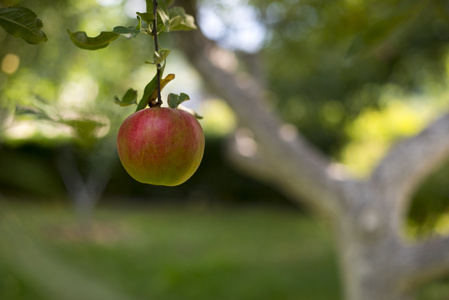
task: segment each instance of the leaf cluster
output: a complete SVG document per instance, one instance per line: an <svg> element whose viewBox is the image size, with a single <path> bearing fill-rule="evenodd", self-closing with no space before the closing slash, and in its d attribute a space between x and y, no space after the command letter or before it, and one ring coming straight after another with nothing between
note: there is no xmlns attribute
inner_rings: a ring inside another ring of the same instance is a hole
<svg viewBox="0 0 449 300"><path fill-rule="evenodd" d="M149 105L156 104L157 94L157 75L146 85L141 101L137 102L138 92L132 88L128 89L124 96L121 99L116 96L114 99L116 104L123 106L137 105L136 111L143 109ZM187 109L186 107L182 107L181 104L185 101L190 100L190 98L187 94L183 93L179 95L172 93L170 93L167 98L168 106L171 108L181 108L188 111L197 118L201 119L202 117L192 110ZM175 74L168 74L165 78L161 79L160 84L161 90L171 81L175 78ZM163 72L164 66L161 71Z"/></svg>
<svg viewBox="0 0 449 300"><path fill-rule="evenodd" d="M115 26L112 31L104 31L95 37L89 37L84 31L72 32L68 31L72 41L77 47L88 50L98 50L106 47L121 35L131 38L135 38L141 33L151 36L157 43L157 35L174 31L187 31L197 29L193 16L186 14L184 9L180 7L167 8L173 1L166 2L161 0L154 11L153 1L147 1L147 12L136 12L137 25L133 26ZM146 86L141 100L137 102L138 92L132 88L128 89L122 98L115 97L115 103L121 106L137 105L137 110L141 110L148 106L160 106L161 103L157 102L158 92L164 88L166 84L175 78L175 74L169 74L163 80L162 77L165 66L165 62L170 53L170 49L160 49L153 53L153 61L146 61L147 64L154 64L158 67L158 72ZM183 101L189 100L189 97L183 93L181 95L169 94L169 107L176 108ZM155 22L157 30L153 30ZM156 14L152 13L156 10Z"/></svg>
<svg viewBox="0 0 449 300"><path fill-rule="evenodd" d="M147 12L136 12L137 24L132 26L115 26L112 31L103 31L98 35L94 37L89 37L85 31L72 32L67 30L70 38L74 45L82 49L89 50L97 50L105 48L112 42L122 35L128 38L135 38L141 33L151 36L157 42L157 35L174 31L187 31L197 29L193 16L186 14L182 7L176 7L168 8L174 2L170 0L159 0L159 4L156 7L156 14L153 13L154 10L153 1L147 0ZM32 10L24 7L7 7L0 9L0 26L4 28L9 34L22 39L31 44L35 44L47 41L46 34L41 30L43 23ZM115 102L121 106L125 106L136 104L138 110L142 109L149 105L151 106L157 97L161 89L169 82L175 78L174 74L170 74L164 79L160 79L164 69L166 60L170 53L170 49L160 49L153 53L153 61L146 61L145 63L157 65L158 72L145 88L141 100L137 103L137 91L133 89L129 89L125 94L122 99L115 97ZM169 103L170 107L177 107L180 103L190 99L187 95L183 93L180 95L169 94ZM152 27L156 20L157 31ZM164 67L160 67L163 63Z"/></svg>
<svg viewBox="0 0 449 300"><path fill-rule="evenodd" d="M46 34L40 29L43 27L43 23L32 10L24 7L6 7L4 8L0 8L0 26L13 36L19 38L21 38L30 44L36 44L47 41Z"/></svg>
<svg viewBox="0 0 449 300"><path fill-rule="evenodd" d="M156 16L151 12L152 6L148 8L148 11L143 13L137 11L137 25L133 26L115 26L112 31L104 31L95 37L90 37L83 31L71 32L69 29L68 32L72 41L77 47L88 50L98 50L106 47L121 35L134 38L143 33L152 36L154 39L153 22ZM175 7L168 9L164 1L160 1L160 3L157 7L157 34L166 33L174 31L187 31L197 29L193 16L186 14L182 7ZM159 63L167 57L169 53L165 48L155 55L155 59L154 63Z"/></svg>

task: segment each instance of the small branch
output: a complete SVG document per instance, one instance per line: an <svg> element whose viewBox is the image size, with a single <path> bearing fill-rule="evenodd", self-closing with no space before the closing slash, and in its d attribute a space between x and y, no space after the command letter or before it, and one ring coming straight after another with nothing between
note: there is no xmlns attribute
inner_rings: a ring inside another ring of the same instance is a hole
<svg viewBox="0 0 449 300"><path fill-rule="evenodd" d="M272 164L273 161L255 141L253 141L256 148L254 149L245 141L239 143L239 131L242 129L237 129L237 130L233 137L229 138L226 143L226 150L225 154L228 161L229 161L235 166L246 174L267 184L276 188L286 196L290 198L293 202L297 202L301 205L304 204L301 200L304 198L298 196L298 189L282 176L279 176L277 166Z"/></svg>
<svg viewBox="0 0 449 300"><path fill-rule="evenodd" d="M154 17L153 24L153 33L155 46L155 50L158 54L159 50L158 42L157 23L157 9L158 5L157 0L153 0L153 13ZM156 64L157 72L157 88L158 98L157 102L152 105L158 107L162 105L161 88L160 78L161 76L160 72L161 68L161 67L160 63ZM150 102L150 107L152 104Z"/></svg>
<svg viewBox="0 0 449 300"><path fill-rule="evenodd" d="M433 280L440 277L440 276L449 272L449 236L444 236L422 242L419 244L411 246L404 251L404 255L401 256L402 260L401 261L402 267L405 271L406 282L404 282L404 289L412 289L419 285Z"/></svg>
<svg viewBox="0 0 449 300"><path fill-rule="evenodd" d="M434 168L442 163L449 156L449 113L441 117L417 135L407 139L394 146L374 171L371 179L373 183L377 185L378 189L385 191L389 199L394 199L393 203L388 204L393 207L390 211L396 213L395 218L400 221L404 213L411 194L419 184Z"/></svg>

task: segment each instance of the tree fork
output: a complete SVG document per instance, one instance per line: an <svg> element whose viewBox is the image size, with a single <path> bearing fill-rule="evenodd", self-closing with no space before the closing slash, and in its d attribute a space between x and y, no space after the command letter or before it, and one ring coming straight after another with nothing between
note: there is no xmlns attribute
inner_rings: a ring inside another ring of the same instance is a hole
<svg viewBox="0 0 449 300"><path fill-rule="evenodd" d="M367 180L358 180L349 176L334 176L330 160L311 145L299 133L295 140L283 141L280 137L278 129L282 122L261 104L265 98L262 86L249 75L243 86L239 75L214 65L210 57L210 51L218 46L198 31L187 37L180 37L181 47L187 57L212 88L235 109L243 125L251 129L259 143L263 145L257 155L251 158L239 157L238 161L243 162L246 168L252 168L259 173L268 170L267 174L258 174L273 182L294 200L313 208L333 224L339 245L340 260L347 300L413 300L417 289L421 285L449 273L449 236L430 241L421 240L412 244L401 237L401 225L404 219L404 211L411 200L410 195L413 190L432 169L449 156L449 112L433 123L419 134L404 140L390 150ZM183 6L194 15L195 0L183 1Z"/></svg>

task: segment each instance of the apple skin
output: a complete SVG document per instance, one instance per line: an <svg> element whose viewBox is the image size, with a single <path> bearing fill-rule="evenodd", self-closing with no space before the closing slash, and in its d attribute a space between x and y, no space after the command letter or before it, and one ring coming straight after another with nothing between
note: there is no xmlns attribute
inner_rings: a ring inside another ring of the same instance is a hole
<svg viewBox="0 0 449 300"><path fill-rule="evenodd" d="M201 126L197 119L189 113L180 109L176 109L165 107L154 107L137 111L124 120L119 130L117 140L118 154L122 164L129 175L139 182L155 185L174 186L182 184L192 176L200 165L203 156L205 144L205 137Z"/></svg>

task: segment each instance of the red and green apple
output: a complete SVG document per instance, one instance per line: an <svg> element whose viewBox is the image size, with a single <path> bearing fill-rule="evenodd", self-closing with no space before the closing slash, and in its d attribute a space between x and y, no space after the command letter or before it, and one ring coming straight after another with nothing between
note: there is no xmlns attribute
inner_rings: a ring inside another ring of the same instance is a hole
<svg viewBox="0 0 449 300"><path fill-rule="evenodd" d="M139 182L156 185L173 186L182 184L192 176L200 165L203 156L205 144L205 138L201 125L193 115L181 109L165 107L154 107L137 111L124 120L119 130L117 139L118 153L122 164L129 175Z"/></svg>

